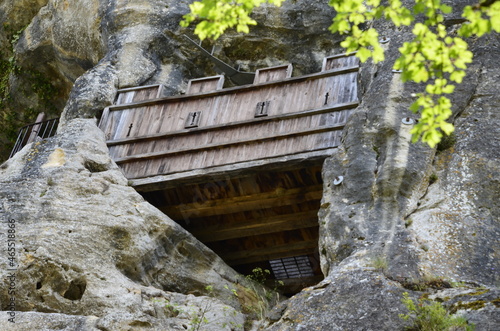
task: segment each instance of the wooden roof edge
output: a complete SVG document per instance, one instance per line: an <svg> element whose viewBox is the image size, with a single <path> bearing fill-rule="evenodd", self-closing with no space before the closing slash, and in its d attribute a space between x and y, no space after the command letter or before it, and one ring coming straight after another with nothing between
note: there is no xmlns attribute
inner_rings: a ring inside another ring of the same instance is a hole
<svg viewBox="0 0 500 331"><path fill-rule="evenodd" d="M353 51L355 52L351 52L345 53L337 54L325 57L327 59L332 59L346 57L352 56L357 54L357 51Z"/></svg>
<svg viewBox="0 0 500 331"><path fill-rule="evenodd" d="M143 136L119 139L106 141L108 146L112 146L156 139L179 135L196 133L213 130L222 129L246 125L279 120L290 118L302 117L325 113L349 109L353 109L359 106L359 101L353 101L355 102L342 103L331 106L322 107L309 110L304 110L296 112L250 119L228 123L186 129L165 133L161 133Z"/></svg>
<svg viewBox="0 0 500 331"><path fill-rule="evenodd" d="M144 89L156 87L160 87L160 88L164 86L163 84L153 84L149 85L139 86L125 88L119 89L118 88L117 93L129 92L132 91Z"/></svg>
<svg viewBox="0 0 500 331"><path fill-rule="evenodd" d="M109 111L137 108L146 106L159 104L172 101L187 99L194 99L226 94L238 92L239 91L257 89L269 86L277 85L281 85L313 79L317 79L332 76L355 72L359 71L359 65L351 66L317 73L295 77L287 78L282 80L255 84L251 84L240 86L221 89L208 92L164 97L125 104L115 105L108 106Z"/></svg>
<svg viewBox="0 0 500 331"><path fill-rule="evenodd" d="M171 188L187 183L192 184L201 183L226 179L230 177L244 177L259 171L271 171L277 169L283 170L295 168L299 166L308 167L306 166L322 165L323 161L335 151L338 147L330 147L328 148L276 157L259 159L231 164L200 169L196 169L164 175L160 175L141 178L130 179L131 186L141 192L147 192Z"/></svg>
<svg viewBox="0 0 500 331"><path fill-rule="evenodd" d="M268 67L260 68L256 70L258 71L266 71L270 70L287 69L293 69L293 65L291 63L288 63L284 64Z"/></svg>

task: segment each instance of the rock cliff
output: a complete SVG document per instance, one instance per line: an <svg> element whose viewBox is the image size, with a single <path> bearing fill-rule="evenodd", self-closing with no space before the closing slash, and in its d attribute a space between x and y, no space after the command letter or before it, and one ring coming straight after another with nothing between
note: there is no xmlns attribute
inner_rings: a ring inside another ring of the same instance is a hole
<svg viewBox="0 0 500 331"><path fill-rule="evenodd" d="M52 80L65 104L57 137L31 144L0 167L1 226L0 237L2 243L0 301L4 311L8 311L13 281L15 290L16 325L9 322L7 312L0 319L1 330L182 330L197 326L209 330L250 329L249 312L257 310L263 289L246 281L200 242L144 200L131 186L109 157L102 132L96 126L95 117L113 101L117 88L156 83L164 84L171 95L184 91L188 79L214 74L211 63L181 36L192 32L177 25L190 1L156 0L0 0L0 17L16 30L26 26L13 50L19 66L32 66ZM409 324L397 316L407 311L401 301L404 291L416 298L424 294L476 324L476 330L494 330L499 323L500 185L499 79L500 37L496 34L469 41L476 57L464 82L453 96L455 134L436 149L410 142L410 128L401 119L416 116L407 110L420 86L402 83L398 74L391 71L399 46L411 36L409 31L377 21L379 30L391 39L386 46L386 61L377 65L363 63L360 75L360 104L344 129L342 146L323 164L324 193L319 213L320 231L319 251L325 280L278 304L265 318L253 324L255 330L398 330ZM322 57L339 52L340 36L331 35L327 29L334 13L324 0L286 2L282 8L263 7L254 14L260 25L244 36L230 33L217 42L216 56L248 70L292 61L297 75L318 71ZM15 230L16 271L9 271L7 248L10 228ZM1 45L7 45L9 37L5 28L0 31ZM333 185L334 177L344 176L342 186ZM453 6L460 9L466 1L453 1ZM12 94L21 99L22 93L13 86ZM456 28L454 17L449 17L450 29ZM208 321L196 324L200 316Z"/></svg>

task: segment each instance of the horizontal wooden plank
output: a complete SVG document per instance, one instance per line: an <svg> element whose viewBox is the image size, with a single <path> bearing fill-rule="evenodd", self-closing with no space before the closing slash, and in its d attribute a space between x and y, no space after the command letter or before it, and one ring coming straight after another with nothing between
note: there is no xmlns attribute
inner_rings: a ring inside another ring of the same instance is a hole
<svg viewBox="0 0 500 331"><path fill-rule="evenodd" d="M163 104L167 102L182 101L188 99L193 100L199 98L205 98L209 96L216 96L239 92L256 90L269 87L301 82L327 77L345 74L359 71L359 66L352 66L343 68L296 77L287 78L283 80L253 85L248 85L223 89L215 91L203 93L186 95L172 96L138 102L122 105L113 105L108 107L110 112L118 110L129 109L154 105Z"/></svg>
<svg viewBox="0 0 500 331"><path fill-rule="evenodd" d="M258 262L287 257L312 254L318 246L318 241L317 240L303 241L270 247L266 247L257 249L232 252L220 253L219 254L224 261L231 266L239 265Z"/></svg>
<svg viewBox="0 0 500 331"><path fill-rule="evenodd" d="M259 235L304 228L318 226L317 210L310 211L292 214L287 214L274 217L268 217L256 219L249 221L244 221L233 224L222 223L216 226L209 226L202 229L194 229L188 228L189 231L202 242L206 243L255 235Z"/></svg>
<svg viewBox="0 0 500 331"><path fill-rule="evenodd" d="M146 85L133 87L119 89L117 92L120 93L134 91L146 89L155 88L161 88L162 86L162 84L154 84L150 85Z"/></svg>
<svg viewBox="0 0 500 331"><path fill-rule="evenodd" d="M167 133L162 133L143 136L112 140L106 142L108 146L112 146L132 143L150 140L156 140L162 138L167 138L175 136L186 135L201 132L237 127L251 124L264 123L266 122L283 120L287 119L304 117L333 112L356 108L359 104L359 102L348 102L350 103L345 103L308 110L271 116L257 118L234 122L189 129L179 130Z"/></svg>
<svg viewBox="0 0 500 331"><path fill-rule="evenodd" d="M316 185L314 186L290 189L281 189L273 191L225 199L219 199L209 200L202 203L195 202L173 206L160 207L160 210L170 217L175 220L183 220L187 217L194 218L228 214L245 211L264 208L266 206L276 207L280 206L291 205L301 202L316 200L321 199L323 192L323 185Z"/></svg>
<svg viewBox="0 0 500 331"><path fill-rule="evenodd" d="M177 154L190 153L206 150L214 149L218 149L230 146L248 144L255 142L261 142L269 140L276 140L291 137L302 136L319 133L338 130L343 128L345 124L337 124L339 125L323 127L276 135L269 137L258 137L251 139L245 139L224 143L209 144L202 146L178 149L162 152L139 154L121 158L117 158L114 160L117 164L121 164L125 163L169 156Z"/></svg>
<svg viewBox="0 0 500 331"><path fill-rule="evenodd" d="M272 171L276 169L285 170L297 167L314 166L321 165L326 157L332 155L337 148L333 147L319 150L268 158L258 159L232 164L202 169L193 169L186 171L165 175L159 175L142 178L130 179L131 186L140 192L148 192L172 188L187 184L189 185L215 181L224 180L229 176L234 177L247 176L248 174L260 171Z"/></svg>

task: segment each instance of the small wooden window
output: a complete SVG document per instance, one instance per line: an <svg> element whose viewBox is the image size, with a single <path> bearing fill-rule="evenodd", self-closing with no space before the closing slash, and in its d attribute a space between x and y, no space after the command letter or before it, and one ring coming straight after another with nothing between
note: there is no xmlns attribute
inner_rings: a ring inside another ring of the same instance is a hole
<svg viewBox="0 0 500 331"><path fill-rule="evenodd" d="M185 128L191 128L198 127L200 118L201 116L201 111L198 111L194 112L190 112L187 119L186 118Z"/></svg>
<svg viewBox="0 0 500 331"><path fill-rule="evenodd" d="M262 102L258 102L256 106L255 115L255 117L260 117L267 116L270 103L270 101L264 101Z"/></svg>

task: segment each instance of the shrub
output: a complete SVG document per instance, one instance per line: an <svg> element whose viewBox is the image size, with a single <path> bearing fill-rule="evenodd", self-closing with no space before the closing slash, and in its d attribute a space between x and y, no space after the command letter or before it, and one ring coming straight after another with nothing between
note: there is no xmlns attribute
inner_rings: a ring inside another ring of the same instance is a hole
<svg viewBox="0 0 500 331"><path fill-rule="evenodd" d="M413 321L413 325L407 328L407 330L422 331L447 331L456 330L471 331L475 329L473 324L469 325L466 319L460 316L456 316L449 313L446 309L440 302L436 302L428 299L419 299L416 303L410 298L408 293L404 292L402 302L408 310L408 314L400 314L399 317L405 320L411 319Z"/></svg>

